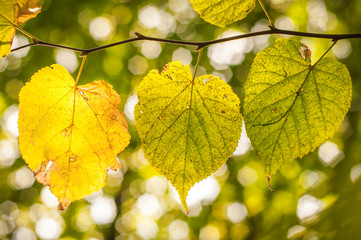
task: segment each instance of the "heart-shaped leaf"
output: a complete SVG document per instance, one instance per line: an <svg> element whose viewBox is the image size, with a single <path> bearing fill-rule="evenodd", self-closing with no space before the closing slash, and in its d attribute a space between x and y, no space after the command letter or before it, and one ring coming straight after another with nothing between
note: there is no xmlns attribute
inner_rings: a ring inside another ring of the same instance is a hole
<svg viewBox="0 0 361 240"><path fill-rule="evenodd" d="M19 128L19 147L23 157L39 182L50 186L50 190L58 197L60 209L65 209L71 202L84 197L100 189L105 183L107 171L111 169L116 170L120 167L116 159L116 155L124 150L129 143L130 137L127 128L127 123L122 113L118 109L120 98L110 85L103 81L99 81L76 87L74 80L64 67L56 64L49 67L43 68L33 75L31 79L20 92L19 118L18 122Z"/></svg>
<svg viewBox="0 0 361 240"><path fill-rule="evenodd" d="M313 66L310 61L310 50L303 44L295 40L285 39L280 39L270 46L258 53L253 63L245 86L244 117L246 125L247 133L255 150L264 162L265 166L265 174L269 176L275 173L281 164L291 161L297 157L301 157L313 150L334 134L344 118L350 106L352 89L350 76L346 66L334 59L328 58L323 58Z"/></svg>
<svg viewBox="0 0 361 240"><path fill-rule="evenodd" d="M143 143L143 151L147 160L162 174L166 176L178 192L184 209L188 212L186 198L189 190L194 184L209 176L225 163L236 148L241 133L242 119L239 110L240 101L229 85L219 78L211 75L204 75L193 80L189 65L184 66L179 62L170 62L160 74L157 70L151 70L141 83L137 92L139 101L135 108L135 117L137 129Z"/></svg>

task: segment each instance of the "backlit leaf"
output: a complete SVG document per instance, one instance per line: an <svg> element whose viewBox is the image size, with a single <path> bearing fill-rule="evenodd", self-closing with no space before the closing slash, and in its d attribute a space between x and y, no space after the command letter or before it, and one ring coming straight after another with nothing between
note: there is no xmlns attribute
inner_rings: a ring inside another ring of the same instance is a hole
<svg viewBox="0 0 361 240"><path fill-rule="evenodd" d="M0 0L0 57L6 56L10 53L11 47L15 32L15 26L19 25L34 17L39 13L41 9L38 3L40 0Z"/></svg>
<svg viewBox="0 0 361 240"><path fill-rule="evenodd" d="M40 13L41 9L41 7L39 5L39 0L15 0L16 3L14 8L15 10L15 24L18 25L19 25L25 22L30 19L35 17Z"/></svg>
<svg viewBox="0 0 361 240"><path fill-rule="evenodd" d="M191 3L195 11L199 13L201 17L206 21L210 23L220 27L224 27L236 21L240 20L244 18L254 9L255 5L255 0L212 0L208 1L202 0L190 0Z"/></svg>
<svg viewBox="0 0 361 240"><path fill-rule="evenodd" d="M350 75L347 69L342 63L330 58L323 58L315 65L311 65L310 50L303 44L295 40L281 39L264 50L258 53L252 65L245 87L244 116L248 135L256 152L264 162L266 175L270 176L275 173L281 164L303 156L313 150L334 134L344 118L350 106L352 90Z"/></svg>
<svg viewBox="0 0 361 240"><path fill-rule="evenodd" d="M100 189L105 183L107 171L111 169L116 170L120 167L116 159L116 155L124 150L129 143L130 137L127 128L127 123L123 115L118 109L120 98L110 85L103 81L99 81L76 87L74 80L64 67L55 64L50 67L43 68L36 73L20 92L19 118L18 122L19 128L19 147L23 157L39 182L50 186L50 190L58 197L60 209L65 209L71 202L84 197Z"/></svg>
<svg viewBox="0 0 361 240"><path fill-rule="evenodd" d="M137 92L139 101L135 108L135 116L137 129L143 144L143 151L147 160L162 174L166 176L178 192L184 209L188 212L186 198L189 190L195 183L209 176L225 163L236 148L241 133L242 119L239 110L240 101L236 95L232 92L231 87L219 78L211 75L205 75L192 80L192 75L188 65L184 66L179 62L170 62L160 74L158 70L151 70L141 83Z"/></svg>

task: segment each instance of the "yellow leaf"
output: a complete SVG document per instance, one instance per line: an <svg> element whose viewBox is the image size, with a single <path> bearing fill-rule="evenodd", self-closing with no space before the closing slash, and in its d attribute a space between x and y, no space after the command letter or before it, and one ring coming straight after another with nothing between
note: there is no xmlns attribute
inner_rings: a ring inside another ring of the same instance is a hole
<svg viewBox="0 0 361 240"><path fill-rule="evenodd" d="M22 24L23 23L32 18L36 17L38 13L40 13L41 8L39 5L39 0L16 0L15 11L15 19L16 19L15 23L18 25Z"/></svg>
<svg viewBox="0 0 361 240"><path fill-rule="evenodd" d="M39 0L0 0L0 57L3 57L9 54L11 50L11 47L15 32L15 26L19 25L23 23L32 18L36 17L38 13L40 13L41 8L39 5Z"/></svg>
<svg viewBox="0 0 361 240"><path fill-rule="evenodd" d="M208 1L202 0L190 0L191 3L195 11L200 14L201 18L210 23L220 27L224 27L236 21L241 20L247 16L255 7L255 0L206 0Z"/></svg>
<svg viewBox="0 0 361 240"><path fill-rule="evenodd" d="M65 209L71 202L97 191L105 184L107 170L116 170L120 167L116 159L116 155L124 150L129 143L130 137L127 128L127 123L122 113L118 109L120 98L110 85L103 81L99 81L76 87L74 80L64 67L56 64L49 67L43 68L33 75L30 81L22 89L19 96L19 147L23 157L39 182L50 186L50 190L56 195L59 201L59 209Z"/></svg>
<svg viewBox="0 0 361 240"><path fill-rule="evenodd" d="M241 133L242 119L239 108L241 102L229 85L219 78L211 75L204 75L193 80L189 65L184 66L179 62L170 62L160 74L158 70L151 70L141 83L137 92L139 101L135 108L135 120L139 135L143 143L143 151L146 158L161 174L165 175L178 192L184 209L188 212L186 200L189 191L194 184L209 176L225 163L235 150Z"/></svg>

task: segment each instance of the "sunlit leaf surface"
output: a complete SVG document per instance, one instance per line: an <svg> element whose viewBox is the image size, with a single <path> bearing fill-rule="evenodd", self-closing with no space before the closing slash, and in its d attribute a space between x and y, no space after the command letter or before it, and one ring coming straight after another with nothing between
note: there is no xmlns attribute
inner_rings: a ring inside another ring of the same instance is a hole
<svg viewBox="0 0 361 240"><path fill-rule="evenodd" d="M65 209L71 202L84 197L100 189L105 183L107 171L111 169L116 170L120 167L116 159L116 155L123 150L129 144L130 136L127 129L127 124L122 113L118 109L120 98L110 85L103 81L99 81L76 87L74 80L64 67L56 64L38 71L20 92L19 118L18 122L19 128L19 147L23 157L39 182L50 186L50 190L58 197L60 209Z"/></svg>
<svg viewBox="0 0 361 240"><path fill-rule="evenodd" d="M190 0L191 3L195 11L199 13L201 17L206 21L210 23L220 27L224 27L236 21L240 20L244 18L254 9L255 5L255 0L213 0L209 1L199 0Z"/></svg>
<svg viewBox="0 0 361 240"><path fill-rule="evenodd" d="M141 83L137 92L139 101L135 109L135 118L138 131L143 143L143 150L146 158L161 174L165 175L177 190L184 208L188 212L186 198L189 190L195 183L209 176L226 162L236 148L241 132L242 120L239 110L240 101L236 95L232 92L231 87L219 78L211 75L205 75L192 80L192 75L188 65L184 66L179 62L170 62L160 74L157 70L151 70Z"/></svg>
<svg viewBox="0 0 361 240"><path fill-rule="evenodd" d="M273 175L281 164L303 156L313 150L334 134L344 118L350 106L352 89L350 76L348 70L342 63L330 58L323 58L315 66L310 63L310 50L303 44L295 40L281 39L264 50L258 53L253 63L245 88L244 116L248 135L256 152L264 162L266 175Z"/></svg>
<svg viewBox="0 0 361 240"><path fill-rule="evenodd" d="M38 3L40 0L0 0L0 57L6 56L10 53L11 47L15 32L15 26L23 23L30 19L35 17L39 13L41 9Z"/></svg>

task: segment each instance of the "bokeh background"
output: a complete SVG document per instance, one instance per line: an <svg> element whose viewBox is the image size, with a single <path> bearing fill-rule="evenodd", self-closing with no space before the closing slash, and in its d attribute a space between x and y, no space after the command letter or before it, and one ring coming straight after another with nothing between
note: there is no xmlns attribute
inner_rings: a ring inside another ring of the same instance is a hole
<svg viewBox="0 0 361 240"><path fill-rule="evenodd" d="M179 60L193 68L198 54L193 47L162 44L155 42L138 42L115 47L89 55L80 83L103 79L112 84L122 98L121 109L125 112L132 137L131 144L119 157L121 170L109 172L106 187L83 200L73 202L65 212L57 211L57 201L48 188L36 182L31 171L27 167L19 152L17 138L18 94L21 88L37 70L55 63L63 65L75 76L81 60L77 53L71 51L38 46L13 53L0 60L0 239L29 240L38 239L197 239L358 239L361 235L361 108L361 72L360 63L361 39L340 41L328 54L347 65L353 81L353 97L351 109L334 137L306 156L283 166L272 179L273 193L268 190L261 162L254 152L244 130L235 154L216 173L193 187L188 196L190 215L186 215L180 205L177 193L164 177L157 174L147 162L142 153L140 142L134 123L133 108L137 101L136 88L146 73L153 68L161 69L169 61ZM24 29L44 41L82 48L90 48L134 37L134 32L156 37L194 41L202 41L267 29L268 22L259 4L248 17L225 28L218 28L203 21L193 10L188 0L133 1L129 0L102 0L63 1L43 0L43 10L38 16L25 24ZM278 28L323 33L348 33L361 32L361 0L263 0ZM261 36L214 45L204 51L197 75L212 74L217 75L230 84L237 95L242 99L244 86L254 55L282 36ZM331 40L296 38L309 46L314 61L330 46ZM29 39L17 32L14 47L27 44Z"/></svg>

